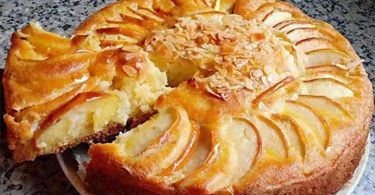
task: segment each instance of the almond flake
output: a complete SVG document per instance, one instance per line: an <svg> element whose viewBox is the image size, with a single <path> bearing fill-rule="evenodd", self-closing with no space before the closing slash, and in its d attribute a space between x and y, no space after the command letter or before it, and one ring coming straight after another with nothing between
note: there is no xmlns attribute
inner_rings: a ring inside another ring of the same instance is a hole
<svg viewBox="0 0 375 195"><path fill-rule="evenodd" d="M126 45L122 47L123 52L124 51L133 52L138 52L142 50L142 48L136 45Z"/></svg>
<svg viewBox="0 0 375 195"><path fill-rule="evenodd" d="M265 39L265 35L262 33L253 33L255 34L251 34L250 39L251 42L257 42L262 40Z"/></svg>
<svg viewBox="0 0 375 195"><path fill-rule="evenodd" d="M125 60L127 60L127 61L132 59L135 58L143 57L142 53L140 52L134 52L132 53L127 53L125 56Z"/></svg>
<svg viewBox="0 0 375 195"><path fill-rule="evenodd" d="M136 69L131 66L127 65L123 65L122 68L122 69L128 77L133 78L137 76L138 72Z"/></svg>
<svg viewBox="0 0 375 195"><path fill-rule="evenodd" d="M238 67L240 68L248 63L248 60L246 59L234 59L234 64Z"/></svg>
<svg viewBox="0 0 375 195"><path fill-rule="evenodd" d="M207 85L205 87L206 91L212 95L213 95L218 98L221 98L220 94L216 93L212 88Z"/></svg>
<svg viewBox="0 0 375 195"><path fill-rule="evenodd" d="M260 69L255 69L254 71L254 68L251 72L251 75L255 77L255 78L259 78L263 76L263 71Z"/></svg>

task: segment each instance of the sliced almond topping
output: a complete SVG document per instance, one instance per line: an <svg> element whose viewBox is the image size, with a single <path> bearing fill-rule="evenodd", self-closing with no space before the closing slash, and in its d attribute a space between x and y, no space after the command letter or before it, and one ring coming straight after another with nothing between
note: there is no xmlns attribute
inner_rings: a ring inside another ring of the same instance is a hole
<svg viewBox="0 0 375 195"><path fill-rule="evenodd" d="M228 45L224 45L221 47L220 54L223 55L227 55L231 54L235 52L235 48L232 46Z"/></svg>
<svg viewBox="0 0 375 195"><path fill-rule="evenodd" d="M127 60L127 61L132 59L135 58L139 58L143 57L143 54L140 52L134 52L130 53L127 53L125 56L125 60Z"/></svg>
<svg viewBox="0 0 375 195"><path fill-rule="evenodd" d="M263 76L263 71L260 69L254 69L252 70L251 71L251 75L255 77L255 78L259 78Z"/></svg>
<svg viewBox="0 0 375 195"><path fill-rule="evenodd" d="M257 42L262 40L265 39L265 35L262 33L253 33L252 35L251 33L250 40L252 42Z"/></svg>
<svg viewBox="0 0 375 195"><path fill-rule="evenodd" d="M127 76L131 78L133 78L137 76L138 75L138 71L133 67L128 65L124 65L123 64L122 69Z"/></svg>
<svg viewBox="0 0 375 195"><path fill-rule="evenodd" d="M142 48L136 45L126 45L122 47L123 52L124 51L131 52L138 52L142 50Z"/></svg>
<svg viewBox="0 0 375 195"><path fill-rule="evenodd" d="M208 37L204 36L198 36L195 40L196 43L200 46L204 44L208 43L209 40Z"/></svg>
<svg viewBox="0 0 375 195"><path fill-rule="evenodd" d="M246 79L244 83L244 87L250 90L254 90L253 83L253 81L249 79Z"/></svg>
<svg viewBox="0 0 375 195"><path fill-rule="evenodd" d="M207 85L205 85L205 87L206 91L212 95L214 95L216 97L221 99L221 95L215 92L212 88Z"/></svg>
<svg viewBox="0 0 375 195"><path fill-rule="evenodd" d="M266 27L253 21L245 20L240 16L232 15L214 15L210 16L194 15L196 16L178 18L173 28L157 31L152 39L145 41L147 50L163 56L168 59L168 64L178 65L182 59L191 62L194 67L201 70L200 74L195 74L194 78L205 87L207 92L218 98L225 100L236 90L250 90L250 91L262 89L277 78L272 78L268 79L268 75L274 74L277 63L281 64L279 68L277 74L281 74L285 71L290 71L291 67L298 67L285 62L295 63L290 60L293 52L286 48L284 43ZM272 70L267 72L267 68ZM153 47L147 47L148 44Z"/></svg>
<svg viewBox="0 0 375 195"><path fill-rule="evenodd" d="M234 59L234 61L233 61L236 66L240 68L248 63L248 59Z"/></svg>

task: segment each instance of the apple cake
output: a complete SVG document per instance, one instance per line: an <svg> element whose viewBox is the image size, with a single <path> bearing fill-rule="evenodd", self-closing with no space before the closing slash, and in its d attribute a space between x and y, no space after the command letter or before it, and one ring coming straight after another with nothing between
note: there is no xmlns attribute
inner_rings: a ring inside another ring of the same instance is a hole
<svg viewBox="0 0 375 195"><path fill-rule="evenodd" d="M44 31L36 24L31 24L13 35L3 81L7 112L4 117L7 125L9 146L16 161L31 160L40 155L57 152L82 142L105 137L119 132L130 118L141 117L148 113L156 113L143 123L134 125L129 131L120 133L112 143L92 143L88 152L90 159L86 167L85 180L92 192L98 194L334 194L351 177L361 158L369 131L373 108L373 98L372 87L360 59L348 41L329 24L311 18L292 5L285 2L272 0L163 0L125 0L113 3L92 15L77 28L69 39Z"/></svg>

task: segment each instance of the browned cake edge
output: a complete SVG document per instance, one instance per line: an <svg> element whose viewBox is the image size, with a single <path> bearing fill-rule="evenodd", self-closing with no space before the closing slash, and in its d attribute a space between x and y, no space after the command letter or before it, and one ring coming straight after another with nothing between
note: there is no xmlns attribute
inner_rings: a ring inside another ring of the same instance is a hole
<svg viewBox="0 0 375 195"><path fill-rule="evenodd" d="M352 146L348 148L338 159L334 167L327 170L324 170L319 173L307 178L306 180L291 184L287 186L282 186L268 191L257 193L256 194L332 194L338 191L352 176L360 161L363 154L367 139L368 133L366 133L353 142ZM100 170L93 170L89 171L90 175L87 175L87 181L97 194L107 193L105 194L156 194L135 186L130 186L119 181L127 179L126 175L128 174L121 166L113 161L103 161L102 169ZM370 117L368 117L364 126L362 127L364 131L368 132ZM111 175L111 173L115 173L116 170L124 170L116 175ZM240 194L254 194L253 192L243 192ZM101 170L103 169L112 169L110 170Z"/></svg>
<svg viewBox="0 0 375 195"><path fill-rule="evenodd" d="M97 142L105 142L109 136L114 135L120 132L124 127L124 125L117 123L110 123L101 131L95 134L80 138L71 143L58 148L55 148L57 149L50 152L55 153L60 153L64 151L69 148L72 148L80 144L81 143L89 143L94 141ZM38 155L44 155L44 153L42 153Z"/></svg>
<svg viewBox="0 0 375 195"><path fill-rule="evenodd" d="M80 138L75 140L68 144L64 145L60 147L53 148L52 150L44 151L43 151L33 147L30 141L30 145L23 145L23 147L17 147L17 149L13 151L13 159L17 162L19 162L33 160L38 156L43 155L57 153L61 153L67 149L72 148L80 144L81 143L89 143L94 141L103 142L109 136L114 135L120 132L124 127L124 125L117 123L109 123L103 130L95 134ZM10 136L9 129L8 127L7 137L8 136Z"/></svg>

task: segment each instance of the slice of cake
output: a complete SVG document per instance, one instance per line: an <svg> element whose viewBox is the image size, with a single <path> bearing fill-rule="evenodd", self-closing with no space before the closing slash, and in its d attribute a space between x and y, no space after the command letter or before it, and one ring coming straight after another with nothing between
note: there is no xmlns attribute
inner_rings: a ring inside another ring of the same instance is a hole
<svg viewBox="0 0 375 195"><path fill-rule="evenodd" d="M7 134L9 147L13 152L15 161L32 160L39 155L59 152L69 147L98 138L104 138L109 135L114 134L123 128L129 118L138 116L152 111L152 105L158 96L168 90L166 86L167 80L166 75L160 71L147 58L147 54L143 52L141 48L137 47L109 48L98 51L93 51L86 49L77 49L69 39L45 31L36 24L32 24L13 34L12 39L12 45L9 51L3 82L6 107L5 121L8 127Z"/></svg>

